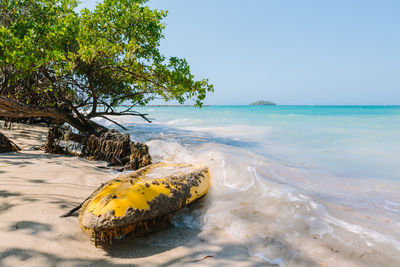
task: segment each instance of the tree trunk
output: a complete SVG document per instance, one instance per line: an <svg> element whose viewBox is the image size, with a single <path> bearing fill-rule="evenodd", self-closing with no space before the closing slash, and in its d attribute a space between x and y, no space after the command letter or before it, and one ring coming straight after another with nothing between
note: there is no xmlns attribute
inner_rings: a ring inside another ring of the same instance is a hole
<svg viewBox="0 0 400 267"><path fill-rule="evenodd" d="M75 128L82 133L87 135L94 134L98 137L99 133L97 129L96 129L98 125L87 120L83 121L73 116L71 112L59 108L49 107L44 107L40 106L21 103L3 96L0 96L0 116L12 117L16 118L27 117L50 117L54 119L59 122L65 122L69 124Z"/></svg>

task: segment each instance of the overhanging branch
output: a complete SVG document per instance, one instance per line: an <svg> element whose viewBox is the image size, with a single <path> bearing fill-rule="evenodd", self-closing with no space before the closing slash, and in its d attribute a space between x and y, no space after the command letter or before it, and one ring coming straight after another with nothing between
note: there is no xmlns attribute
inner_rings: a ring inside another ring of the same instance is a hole
<svg viewBox="0 0 400 267"><path fill-rule="evenodd" d="M99 116L100 117L101 117L117 125L123 129L124 130L129 130L127 128L113 120L105 116L101 116L103 115Z"/></svg>
<svg viewBox="0 0 400 267"><path fill-rule="evenodd" d="M5 113L4 117L5 116L14 117L51 117L57 120L61 120L66 121L67 117L65 113L61 113L60 111L55 108L49 107L41 107L41 106L25 104L5 97L0 95L0 109L2 109L1 113Z"/></svg>
<svg viewBox="0 0 400 267"><path fill-rule="evenodd" d="M150 123L152 122L149 118L145 117L149 114L144 114L137 112L134 111L130 112L99 112L92 115L91 114L91 118L96 117L101 117L106 115L119 116L124 116L128 115L135 116L139 116L143 118L146 121Z"/></svg>
<svg viewBox="0 0 400 267"><path fill-rule="evenodd" d="M0 95L0 115L8 117L50 117L60 122L66 122L77 129L81 132L86 133L95 133L97 136L98 134L97 130L87 121L84 122L77 118L67 111L62 110L52 107L45 107L41 106L22 103L8 98Z"/></svg>

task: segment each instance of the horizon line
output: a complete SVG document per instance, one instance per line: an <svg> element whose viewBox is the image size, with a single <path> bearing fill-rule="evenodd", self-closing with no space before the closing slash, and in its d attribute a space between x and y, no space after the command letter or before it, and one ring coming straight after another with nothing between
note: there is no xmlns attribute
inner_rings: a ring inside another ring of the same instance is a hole
<svg viewBox="0 0 400 267"><path fill-rule="evenodd" d="M203 107L212 106L261 106L267 106L271 107L276 106L379 106L383 107L396 106L400 106L400 104L285 104L265 105L260 105L240 104L205 104L201 106ZM152 104L148 105L144 105L143 107L197 107L194 105L184 104L180 105L172 104ZM131 106L129 105L120 105L123 106Z"/></svg>

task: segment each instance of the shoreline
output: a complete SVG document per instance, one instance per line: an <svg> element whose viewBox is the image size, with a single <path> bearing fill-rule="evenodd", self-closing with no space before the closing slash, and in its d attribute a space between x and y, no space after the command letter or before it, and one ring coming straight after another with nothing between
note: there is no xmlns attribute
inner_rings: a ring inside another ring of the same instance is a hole
<svg viewBox="0 0 400 267"><path fill-rule="evenodd" d="M396 229L397 215L383 206L357 206L357 199L367 203L385 198L390 208L397 209L398 196L385 193L385 187L379 188L380 183L360 184L350 178L348 184L341 183L342 189L336 187L337 180L332 176L317 177L319 182L313 182L309 172L286 166L249 152L249 147L226 146L224 141L213 143L211 139L188 149L181 145L186 142L171 142L163 136L163 128L152 129L162 134L146 142L154 161L200 163L209 166L213 184L206 197L179 211L173 221L174 226L141 238L126 237L102 248L97 248L87 235L80 230L77 217L59 218L59 216L79 204L102 183L115 177L116 173L103 169L105 162L91 161L77 157L47 154L33 149L41 146L45 140L48 127L13 124L11 131L0 127L0 131L19 145L24 144L24 151L0 154L0 238L6 241L0 245L0 266L211 266L363 266L374 265L397 266L399 246ZM137 134L132 130L132 138L139 137L141 132L152 130L139 128ZM197 135L187 135L191 141ZM251 132L245 127L244 132ZM364 184L368 190L362 189Z"/></svg>
<svg viewBox="0 0 400 267"><path fill-rule="evenodd" d="M21 152L4 153L0 154L0 233L0 237L3 241L0 245L0 266L7 266L142 266L183 266L223 265L240 266L264 266L265 262L258 258L249 256L246 246L233 241L223 230L217 229L206 230L171 227L142 238L132 238L128 236L105 249L95 247L87 234L81 231L76 215L66 218L58 217L81 202L102 183L116 176L97 166L105 166L106 162L92 161L77 157L47 154L42 151L30 150L43 144L47 134L48 127L17 124L13 124L11 131L0 126L0 131L22 148Z"/></svg>

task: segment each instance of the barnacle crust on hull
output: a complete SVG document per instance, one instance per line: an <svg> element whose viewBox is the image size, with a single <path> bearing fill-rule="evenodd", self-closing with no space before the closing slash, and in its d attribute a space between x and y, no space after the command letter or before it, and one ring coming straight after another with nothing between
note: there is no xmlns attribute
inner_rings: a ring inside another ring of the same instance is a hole
<svg viewBox="0 0 400 267"><path fill-rule="evenodd" d="M114 238L118 238L131 232L139 234L147 231L168 219L168 214L183 207L196 199L201 197L206 194L210 186L210 177L208 168L199 168L189 164L156 163L140 169L131 173L119 176L115 179L109 181L95 190L91 197L84 202L79 217L79 221L83 230L88 232L94 238L95 242L100 241L110 241Z"/></svg>

